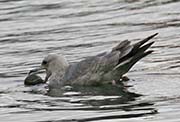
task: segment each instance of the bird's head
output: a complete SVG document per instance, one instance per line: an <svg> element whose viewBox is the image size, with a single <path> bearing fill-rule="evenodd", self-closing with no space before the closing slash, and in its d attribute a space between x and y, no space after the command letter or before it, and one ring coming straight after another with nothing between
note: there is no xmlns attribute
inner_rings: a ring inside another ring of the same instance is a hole
<svg viewBox="0 0 180 122"><path fill-rule="evenodd" d="M44 69L46 72L46 76L45 81L47 81L49 77L53 74L57 74L60 73L58 74L64 73L67 68L69 65L67 61L64 57L65 56L53 54L50 54L44 58L39 68L34 69L29 72L32 73L37 72Z"/></svg>

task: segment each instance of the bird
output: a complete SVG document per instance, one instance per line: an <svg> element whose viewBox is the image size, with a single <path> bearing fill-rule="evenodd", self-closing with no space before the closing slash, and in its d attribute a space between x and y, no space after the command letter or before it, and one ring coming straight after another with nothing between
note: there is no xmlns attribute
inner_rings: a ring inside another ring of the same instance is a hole
<svg viewBox="0 0 180 122"><path fill-rule="evenodd" d="M49 54L43 59L39 68L34 69L30 71L30 73L39 71L40 70L44 69L46 73L45 80L43 81L47 83L49 87L53 88L57 88L66 85L81 85L86 86L95 85L106 84L110 83L114 84L118 83L123 76L132 68L134 64L144 57L152 53L154 51L152 50L148 50L154 42L155 41L147 42L150 40L157 35L158 35L158 33L154 33L156 34L151 35L140 41L134 44L130 44L132 43L128 40L125 40L121 42L110 50L109 52L104 52L97 55L88 57L85 59L81 61L76 63L70 64L65 57L61 54L57 55L58 54Z"/></svg>

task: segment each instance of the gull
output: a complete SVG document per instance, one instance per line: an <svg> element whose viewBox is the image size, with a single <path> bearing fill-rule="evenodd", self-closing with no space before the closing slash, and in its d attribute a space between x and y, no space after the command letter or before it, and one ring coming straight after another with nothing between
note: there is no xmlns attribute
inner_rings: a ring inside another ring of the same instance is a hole
<svg viewBox="0 0 180 122"><path fill-rule="evenodd" d="M131 44L130 41L126 40L119 43L119 44L112 48L112 50L108 52L101 53L95 56L88 57L85 59L81 61L76 63L70 64L63 55L51 54L47 55L43 60L39 68L34 69L30 71L30 73L39 71L40 70L44 69L46 73L45 80L43 81L47 82L49 87L54 88L60 87L66 85L93 85L110 83L115 84L120 81L121 78L131 69L134 64L144 57L152 53L154 51L152 50L148 50L148 49L154 42L155 41L149 42L147 42L158 34L159 33L156 33L134 44Z"/></svg>

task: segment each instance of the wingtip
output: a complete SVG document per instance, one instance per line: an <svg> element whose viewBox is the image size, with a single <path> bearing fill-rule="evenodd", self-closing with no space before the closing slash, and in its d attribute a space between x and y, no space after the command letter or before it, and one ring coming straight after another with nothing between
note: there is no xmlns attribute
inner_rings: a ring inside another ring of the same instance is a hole
<svg viewBox="0 0 180 122"><path fill-rule="evenodd" d="M154 52L153 50L149 50L140 55L138 59L140 60L141 59L144 57L145 57L150 54Z"/></svg>
<svg viewBox="0 0 180 122"><path fill-rule="evenodd" d="M154 50L150 50L146 52L146 53L150 54L154 52Z"/></svg>
<svg viewBox="0 0 180 122"><path fill-rule="evenodd" d="M160 33L157 33L153 34L146 38L145 40L149 40L153 38L159 34Z"/></svg>
<svg viewBox="0 0 180 122"><path fill-rule="evenodd" d="M135 44L134 46L136 47L140 47L141 46L150 40L157 35L158 35L158 33L154 33L156 34L153 34L147 37L141 41Z"/></svg>
<svg viewBox="0 0 180 122"><path fill-rule="evenodd" d="M149 37L154 37L158 35L160 33L156 33L152 35Z"/></svg>
<svg viewBox="0 0 180 122"><path fill-rule="evenodd" d="M155 42L156 41L154 41L153 41L149 43L151 47Z"/></svg>

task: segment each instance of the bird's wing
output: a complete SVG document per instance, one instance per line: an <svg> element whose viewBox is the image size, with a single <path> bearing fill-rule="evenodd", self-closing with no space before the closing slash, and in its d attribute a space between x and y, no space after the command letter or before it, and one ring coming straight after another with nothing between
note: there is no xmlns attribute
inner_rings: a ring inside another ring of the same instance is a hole
<svg viewBox="0 0 180 122"><path fill-rule="evenodd" d="M70 66L67 70L66 74L65 75L65 81L75 81L80 83L81 81L84 82L80 84L88 84L89 82L103 80L114 80L112 79L118 80L123 74L127 73L132 66L138 61L145 56L153 52L151 51L145 51L155 42L152 42L148 43L146 42L158 34L156 33L133 45L130 44L130 41L127 40L123 41L112 49L112 51L108 53L107 52L91 57L88 58Z"/></svg>
<svg viewBox="0 0 180 122"><path fill-rule="evenodd" d="M101 60L103 57L107 55L107 53L105 52L103 53L102 53L98 55L90 57L87 58L81 61L70 65L65 74L64 80L67 81L73 81L85 76L92 73L97 71L98 66L102 65Z"/></svg>

